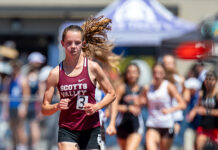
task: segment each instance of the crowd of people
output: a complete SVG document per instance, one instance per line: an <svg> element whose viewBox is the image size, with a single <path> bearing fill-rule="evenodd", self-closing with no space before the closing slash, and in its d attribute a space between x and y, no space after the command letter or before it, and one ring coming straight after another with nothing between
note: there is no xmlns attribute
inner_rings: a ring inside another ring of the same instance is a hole
<svg viewBox="0 0 218 150"><path fill-rule="evenodd" d="M108 69L113 68L121 58L112 52L113 45L108 40L106 31L110 30L110 19L100 17L88 19L81 27L73 25L66 27L62 35L61 44L63 46L66 56L64 60L54 68L47 65L45 56L38 52L32 52L28 57L28 64L22 65L22 60L14 60L10 61L11 73L1 73L0 92L0 115L0 150L36 150L40 149L40 142L46 141L46 149L50 150L54 147L61 150L98 149L105 150L107 141L105 134L112 136L116 135L118 146L123 150L137 150L141 144L143 139L145 139L143 147L147 150L172 150L177 149L192 150L217 149L218 139L218 92L216 87L217 81L217 76L215 71L206 69L202 61L196 62L190 69L185 77L178 74L176 63L176 58L172 55L168 54L162 57L162 61L156 63L152 68L152 73L153 77L148 85L140 86L138 82L141 70L136 63L129 63L121 76L116 80L111 80L107 73ZM148 116L144 117L141 110L145 108L148 112ZM108 119L110 123L106 123Z"/></svg>
<svg viewBox="0 0 218 150"><path fill-rule="evenodd" d="M50 123L53 124L58 120L53 117L53 121L48 121L52 119L45 119L45 117L41 115L40 110L43 95L45 90L47 77L52 68L51 66L46 65L46 57L39 52L32 52L28 57L24 65L24 60L18 59L13 60L9 61L9 66L2 66L5 67L11 71L6 72L2 69L1 72L1 84L0 88L1 96L0 100L1 108L0 117L1 121L0 126L5 130L2 130L2 136L0 140L0 149L18 149L22 150L29 149L36 149L39 145L41 134L42 133L41 128L42 126L46 126L45 131L47 133L46 136L51 137L55 130L49 131L54 125L50 126L50 127L46 125ZM47 143L50 143L49 139ZM51 145L47 147L53 147Z"/></svg>

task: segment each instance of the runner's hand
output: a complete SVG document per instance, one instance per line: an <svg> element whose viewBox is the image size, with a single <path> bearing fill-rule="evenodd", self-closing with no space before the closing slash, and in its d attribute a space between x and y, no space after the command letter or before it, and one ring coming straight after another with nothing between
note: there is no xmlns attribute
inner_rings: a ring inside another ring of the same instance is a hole
<svg viewBox="0 0 218 150"><path fill-rule="evenodd" d="M84 105L84 109L87 115L92 115L97 111L96 104L87 103Z"/></svg>
<svg viewBox="0 0 218 150"><path fill-rule="evenodd" d="M164 108L161 110L164 115L166 115L172 112L168 109Z"/></svg>
<svg viewBox="0 0 218 150"><path fill-rule="evenodd" d="M69 99L61 99L58 105L58 110L64 110L69 109L69 106L68 105L71 100Z"/></svg>
<svg viewBox="0 0 218 150"><path fill-rule="evenodd" d="M116 129L114 125L109 125L106 130L106 133L111 136L115 135L116 133Z"/></svg>
<svg viewBox="0 0 218 150"><path fill-rule="evenodd" d="M141 112L141 110L139 106L131 105L129 106L128 107L128 111L134 115L134 116L138 116Z"/></svg>

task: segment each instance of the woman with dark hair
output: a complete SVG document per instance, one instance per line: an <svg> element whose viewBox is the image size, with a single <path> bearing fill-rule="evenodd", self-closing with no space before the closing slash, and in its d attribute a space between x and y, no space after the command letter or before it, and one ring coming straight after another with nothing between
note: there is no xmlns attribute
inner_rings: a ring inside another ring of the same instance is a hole
<svg viewBox="0 0 218 150"><path fill-rule="evenodd" d="M112 52L112 45L107 39L106 31L111 29L110 24L112 20L102 17L88 19L81 27L73 25L66 27L63 33L61 43L65 50L66 58L55 68L51 71L48 77L47 86L42 105L42 113L45 115L51 115L60 110L58 141L59 150L67 150L90 149L98 149L101 141L99 115L98 110L112 103L115 99L115 92L107 77L100 66L96 62L92 61L95 58L104 63L112 66L112 60L119 58ZM105 97L98 103L96 103L95 96L95 90L97 82L105 93ZM61 100L55 104L50 104L56 87L58 88ZM116 133L115 122L111 121L106 131L108 134L112 135ZM116 117L116 110L112 112L111 118Z"/></svg>
<svg viewBox="0 0 218 150"><path fill-rule="evenodd" d="M201 116L200 124L197 128L197 133L196 144L197 150L203 150L208 138L213 141L213 142L218 143L218 91L216 88L217 80L217 76L215 72L213 71L209 71L206 73L206 77L203 83L204 85L200 94L200 99L199 97L198 105L193 108L189 114L188 119L190 121L194 120L193 119L197 114Z"/></svg>
<svg viewBox="0 0 218 150"><path fill-rule="evenodd" d="M147 150L169 150L173 139L174 131L174 120L172 114L174 112L181 109L185 109L185 105L184 101L182 97L178 92L176 88L172 83L167 80L165 80L165 72L164 67L160 64L155 64L153 68L153 79L151 85L147 86L145 86L139 96L139 100L141 104L146 104L148 108L148 117L146 123L146 130L147 128L146 137L146 146ZM172 98L174 98L178 101L178 105L174 106L172 106Z"/></svg>
<svg viewBox="0 0 218 150"><path fill-rule="evenodd" d="M127 67L124 73L124 83L120 84L117 88L117 89L116 93L117 97L116 101L119 103L117 107L118 112L117 121L116 119L117 132L117 136L118 142L122 150L137 150L141 141L144 130L144 124L141 113L141 109L138 102L137 101L137 97L140 92L142 88L137 83L140 73L139 67L136 64L132 63L127 66Z"/></svg>

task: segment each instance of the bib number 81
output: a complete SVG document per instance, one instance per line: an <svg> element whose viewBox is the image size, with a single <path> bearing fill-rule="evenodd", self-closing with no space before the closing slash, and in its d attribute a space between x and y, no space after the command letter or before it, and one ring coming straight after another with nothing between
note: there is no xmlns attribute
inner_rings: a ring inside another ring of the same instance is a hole
<svg viewBox="0 0 218 150"><path fill-rule="evenodd" d="M87 102L88 104L88 96L78 96L77 98L77 102L76 109L83 110L84 110L84 106Z"/></svg>

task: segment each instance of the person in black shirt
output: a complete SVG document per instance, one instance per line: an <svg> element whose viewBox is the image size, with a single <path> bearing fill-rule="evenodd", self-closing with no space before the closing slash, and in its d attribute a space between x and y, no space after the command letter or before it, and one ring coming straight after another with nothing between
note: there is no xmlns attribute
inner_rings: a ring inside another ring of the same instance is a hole
<svg viewBox="0 0 218 150"><path fill-rule="evenodd" d="M193 108L188 117L190 122L197 114L201 116L201 120L199 125L197 128L197 133L196 144L197 150L202 150L204 147L206 143L208 138L213 141L213 142L218 143L218 89L216 89L217 77L217 76L214 71L208 71L206 75L206 77L203 83L202 90L200 94L198 105Z"/></svg>
<svg viewBox="0 0 218 150"><path fill-rule="evenodd" d="M124 150L137 150L141 141L143 133L144 133L144 124L141 113L141 108L139 105L138 99L137 98L142 89L138 84L138 80L140 73L139 67L135 64L134 63L130 63L126 68L125 72L124 73L124 82L117 87L117 93L116 91L117 98L118 99L116 99L119 103L117 107L118 113L116 121L117 133L117 139L121 149Z"/></svg>

